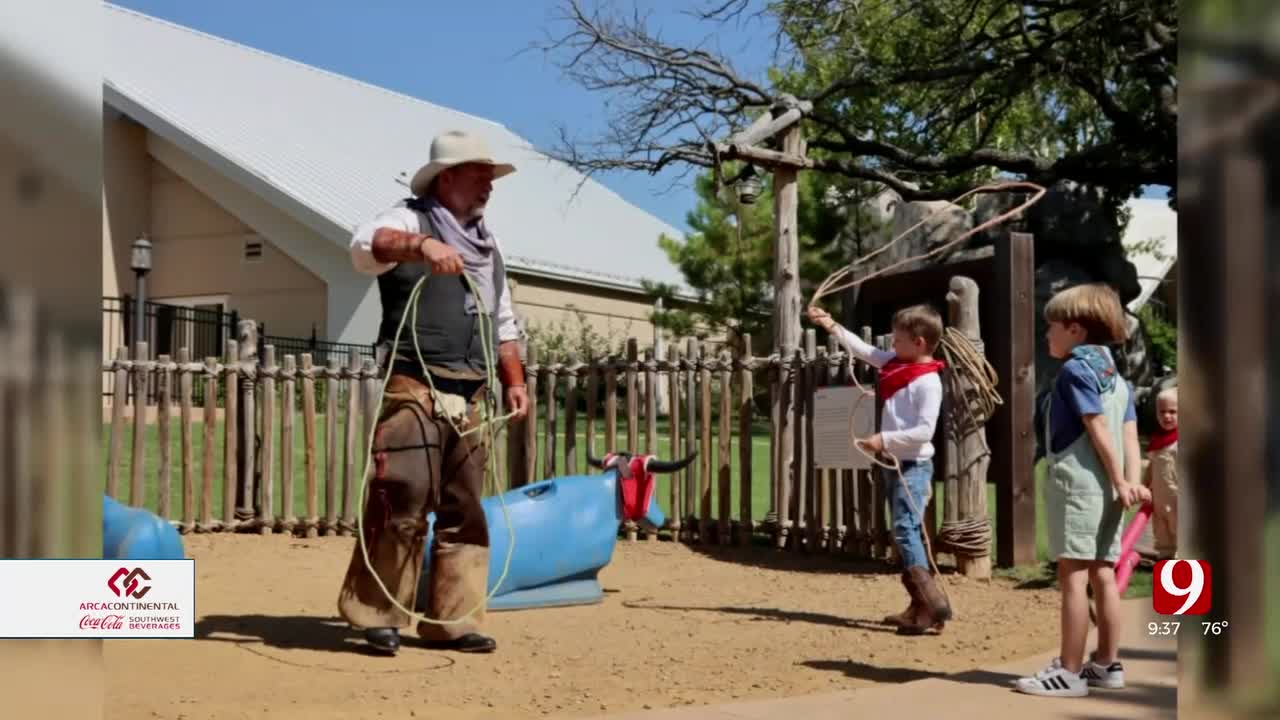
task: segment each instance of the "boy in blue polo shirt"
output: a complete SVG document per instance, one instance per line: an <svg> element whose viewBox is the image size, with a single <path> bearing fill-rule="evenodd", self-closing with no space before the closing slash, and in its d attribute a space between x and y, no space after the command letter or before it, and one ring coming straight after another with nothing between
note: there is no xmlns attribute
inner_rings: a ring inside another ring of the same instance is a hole
<svg viewBox="0 0 1280 720"><path fill-rule="evenodd" d="M1055 295L1045 307L1049 354L1064 361L1049 393L1044 443L1048 469L1043 487L1050 554L1057 562L1062 605L1060 654L1048 667L1015 683L1017 691L1035 695L1073 697L1088 695L1089 687L1124 688L1123 668L1119 660L1120 600L1113 567L1120 554L1122 523L1126 509L1150 500L1150 492L1140 483L1141 461L1132 388L1120 376L1107 345L1124 342L1127 334L1123 310L1115 291L1102 283L1074 286ZM1092 586L1098 614L1098 649L1087 662L1084 657L1089 625L1087 586Z"/></svg>

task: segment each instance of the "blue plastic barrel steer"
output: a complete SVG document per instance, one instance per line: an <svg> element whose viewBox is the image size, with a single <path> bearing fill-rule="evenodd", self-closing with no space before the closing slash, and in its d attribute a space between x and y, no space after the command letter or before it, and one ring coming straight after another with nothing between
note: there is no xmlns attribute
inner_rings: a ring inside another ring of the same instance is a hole
<svg viewBox="0 0 1280 720"><path fill-rule="evenodd" d="M103 559L159 560L177 560L186 559L183 542L179 533L174 526L150 511L125 505L104 494L103 519Z"/></svg>
<svg viewBox="0 0 1280 720"><path fill-rule="evenodd" d="M601 474L556 477L483 499L490 539L489 570L487 592L493 595L486 608L495 611L599 603L604 595L597 576L611 561L618 537L619 528L624 519L642 520L657 530L667 521L656 499L654 474L681 470L693 460L697 453L677 462L662 461L652 457L613 452L601 460L588 455L588 463L605 471ZM415 609L421 613L427 608L434 523L434 513L429 516L430 527L426 539L427 549ZM504 500L516 540L506 579L501 578L512 540L503 511Z"/></svg>

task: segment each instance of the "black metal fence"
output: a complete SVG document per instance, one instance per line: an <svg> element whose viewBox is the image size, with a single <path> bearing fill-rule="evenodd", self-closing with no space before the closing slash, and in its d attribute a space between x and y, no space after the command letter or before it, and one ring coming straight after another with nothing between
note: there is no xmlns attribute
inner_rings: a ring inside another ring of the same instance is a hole
<svg viewBox="0 0 1280 720"><path fill-rule="evenodd" d="M209 357L223 358L227 341L234 338L240 317L237 312L145 301L143 305L143 325L141 334L135 337L134 333L138 308L136 299L130 296L120 297L102 297L103 336L104 348L112 354L119 347L132 347L136 339L147 341L149 354L152 358L167 355L175 359L180 348L189 348L193 361ZM104 378L103 395L112 395L114 391L114 377L108 373ZM149 382L145 404L154 404L158 388L154 382ZM198 385L194 390L194 401L203 403L204 388ZM134 389L127 388L128 402L134 403Z"/></svg>
<svg viewBox="0 0 1280 720"><path fill-rule="evenodd" d="M236 310L222 310L220 305L209 307L192 307L147 301L143 303L143 333L135 339L137 303L133 297L104 297L102 306L104 349L113 355L118 347L132 347L137 338L148 343L148 354L152 360L166 354L176 361L179 349L188 348L191 361L199 362L208 357L225 358L228 341L236 339L241 318ZM319 340L314 331L310 338L267 335L265 325L259 321L257 328L259 362L264 357L266 344L274 345L278 359L288 354L312 354L314 364L324 366L333 358L345 366L353 349L363 357L376 359L374 345L331 342ZM155 405L158 389L153 377L149 383L144 403ZM114 395L114 374L105 373L103 395ZM204 385L198 382L193 388L193 401L198 405L204 403ZM134 403L134 390L131 385L126 391L128 404Z"/></svg>
<svg viewBox="0 0 1280 720"><path fill-rule="evenodd" d="M274 346L278 363L286 355L301 355L308 352L312 357L313 363L318 366L327 365L331 359L336 359L340 365L345 366L348 362L351 351L354 350L362 357L376 360L375 346L368 344L356 344L319 341L314 335L310 338L287 337L263 334L264 325L259 324L259 358L263 358L266 344Z"/></svg>

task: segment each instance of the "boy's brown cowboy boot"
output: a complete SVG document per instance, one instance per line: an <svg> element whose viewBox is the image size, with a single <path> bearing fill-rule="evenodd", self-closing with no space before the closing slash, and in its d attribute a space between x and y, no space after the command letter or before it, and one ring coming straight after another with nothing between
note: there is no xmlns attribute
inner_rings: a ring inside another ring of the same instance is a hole
<svg viewBox="0 0 1280 720"><path fill-rule="evenodd" d="M907 624L914 624L922 605L914 586L911 582L908 573L904 572L899 576L910 597L910 605L900 614L884 616L882 623L900 627Z"/></svg>
<svg viewBox="0 0 1280 720"><path fill-rule="evenodd" d="M951 608L946 598L936 584L932 575L927 569L917 566L909 569L907 575L915 597L919 598L919 605L917 614L913 623L906 623L899 626L898 633L906 635L921 635L931 629L941 632L944 625L952 616Z"/></svg>

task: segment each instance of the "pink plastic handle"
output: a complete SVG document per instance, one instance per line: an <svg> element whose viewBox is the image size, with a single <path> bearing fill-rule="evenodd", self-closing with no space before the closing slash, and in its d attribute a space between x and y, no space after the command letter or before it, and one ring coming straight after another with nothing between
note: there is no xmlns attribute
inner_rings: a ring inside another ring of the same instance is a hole
<svg viewBox="0 0 1280 720"><path fill-rule="evenodd" d="M1116 578L1118 593L1122 596L1127 588L1130 578L1140 559L1136 549L1136 545L1147 525L1153 512L1153 505L1149 503L1144 503L1125 530L1122 536L1122 551L1116 566Z"/></svg>

